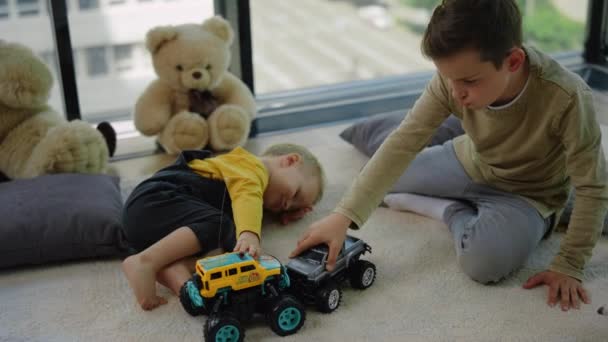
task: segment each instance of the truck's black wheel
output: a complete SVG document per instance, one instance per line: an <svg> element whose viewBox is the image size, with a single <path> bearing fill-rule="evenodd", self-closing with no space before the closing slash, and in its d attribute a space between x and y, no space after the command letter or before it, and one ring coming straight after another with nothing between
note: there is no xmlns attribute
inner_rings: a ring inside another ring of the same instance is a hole
<svg viewBox="0 0 608 342"><path fill-rule="evenodd" d="M369 287L374 283L376 276L376 268L374 264L368 261L364 260L359 260L350 268L349 273L350 283L353 288L361 289L365 289Z"/></svg>
<svg viewBox="0 0 608 342"><path fill-rule="evenodd" d="M204 331L205 341L210 342L240 342L244 340L245 334L241 324L238 319L235 318L233 314L226 312L222 313L212 314L209 316L205 324Z"/></svg>
<svg viewBox="0 0 608 342"><path fill-rule="evenodd" d="M281 295L272 305L266 315L267 321L272 330L279 336L287 336L296 333L303 325L306 317L305 310L302 304L294 297L290 295Z"/></svg>
<svg viewBox="0 0 608 342"><path fill-rule="evenodd" d="M342 297L342 291L335 282L331 281L322 286L316 293L315 296L315 303L317 308L320 312L327 313L333 312L335 310L339 307Z"/></svg>
<svg viewBox="0 0 608 342"><path fill-rule="evenodd" d="M195 316L208 313L204 304L204 299L200 295L198 287L195 285L196 283L195 279L193 278L182 285L180 292L180 301L185 311L191 315Z"/></svg>

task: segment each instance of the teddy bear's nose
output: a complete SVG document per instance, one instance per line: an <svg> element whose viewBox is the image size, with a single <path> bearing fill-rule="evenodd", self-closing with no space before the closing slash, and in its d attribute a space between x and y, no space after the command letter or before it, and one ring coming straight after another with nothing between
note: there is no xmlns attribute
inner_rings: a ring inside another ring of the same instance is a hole
<svg viewBox="0 0 608 342"><path fill-rule="evenodd" d="M201 72L197 71L192 73L193 78L198 79L200 79L202 75Z"/></svg>

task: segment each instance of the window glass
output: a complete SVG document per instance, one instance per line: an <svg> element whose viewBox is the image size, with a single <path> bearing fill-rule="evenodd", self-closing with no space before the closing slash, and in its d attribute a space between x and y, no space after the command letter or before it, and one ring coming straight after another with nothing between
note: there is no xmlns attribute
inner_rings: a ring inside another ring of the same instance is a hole
<svg viewBox="0 0 608 342"><path fill-rule="evenodd" d="M82 10L95 9L99 7L99 1L97 0L78 0L79 8Z"/></svg>
<svg viewBox="0 0 608 342"><path fill-rule="evenodd" d="M278 0L257 0L250 2L251 8L252 36L255 89L258 94L324 85L432 70L434 65L423 57L420 51L421 38L433 9L442 1L434 0L310 0L294 3ZM550 53L575 50L582 51L588 0L577 1L565 0L518 0L523 15L524 40Z"/></svg>
<svg viewBox="0 0 608 342"><path fill-rule="evenodd" d="M49 98L48 103L53 109L62 114L64 113L64 108L62 91L60 85L55 42L52 33L53 30L50 22L50 18L47 11L42 9L42 5L47 0L27 0L23 1L11 0L0 0L0 40L19 43L28 47L48 66L54 79Z"/></svg>
<svg viewBox="0 0 608 342"><path fill-rule="evenodd" d="M5 19L9 17L9 13L8 0L0 0L0 20L3 19Z"/></svg>
<svg viewBox="0 0 608 342"><path fill-rule="evenodd" d="M86 67L88 77L102 76L108 74L108 63L106 49L103 45L100 47L93 47L85 48L86 62Z"/></svg>
<svg viewBox="0 0 608 342"><path fill-rule="evenodd" d="M38 0L16 0L18 15L23 17L28 16L38 15L40 12L40 1Z"/></svg>
<svg viewBox="0 0 608 342"><path fill-rule="evenodd" d="M145 46L145 36L152 27L188 23L200 23L207 18L214 15L213 0L181 0L172 2L158 1L149 2L135 1L89 1L79 0L80 10L70 11L68 15L73 50L77 60L76 75L79 100L83 119L91 122L110 121L118 134L117 155L156 149L154 137L142 137L136 130L132 121L132 110L139 96L156 77L151 61L151 57Z"/></svg>
<svg viewBox="0 0 608 342"><path fill-rule="evenodd" d="M245 265L247 266L243 266L240 268L241 272L245 272L255 270L255 266L251 265Z"/></svg>
<svg viewBox="0 0 608 342"><path fill-rule="evenodd" d="M134 65L133 54L134 44L123 44L121 45L115 45L113 48L114 56L114 60L113 62L116 68L117 72L126 72L132 69Z"/></svg>

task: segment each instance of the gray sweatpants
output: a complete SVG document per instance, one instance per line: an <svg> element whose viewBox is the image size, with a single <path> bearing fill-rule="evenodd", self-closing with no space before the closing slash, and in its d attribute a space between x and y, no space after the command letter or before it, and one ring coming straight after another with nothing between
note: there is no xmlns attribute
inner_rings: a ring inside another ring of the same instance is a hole
<svg viewBox="0 0 608 342"><path fill-rule="evenodd" d="M498 190L486 185L474 183L457 158L451 140L439 145L428 147L416 157L391 191L399 193L411 193L428 196L455 199L457 203L449 206L446 210L443 218L452 234L459 263L464 272L474 280L483 283L497 282L520 268L551 226L552 217L544 219L537 210L524 199L516 195Z"/></svg>

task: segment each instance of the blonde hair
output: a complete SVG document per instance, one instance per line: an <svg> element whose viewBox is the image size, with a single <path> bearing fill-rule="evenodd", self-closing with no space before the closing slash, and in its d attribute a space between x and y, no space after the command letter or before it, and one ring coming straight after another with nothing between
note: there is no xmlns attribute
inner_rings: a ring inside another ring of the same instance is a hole
<svg viewBox="0 0 608 342"><path fill-rule="evenodd" d="M302 159L302 166L313 174L313 176L317 177L319 181L319 192L314 202L314 204L318 203L322 197L324 192L326 182L323 167L315 155L311 153L309 149L300 145L288 143L279 143L269 147L263 152L262 156L281 156L293 153L299 154Z"/></svg>

